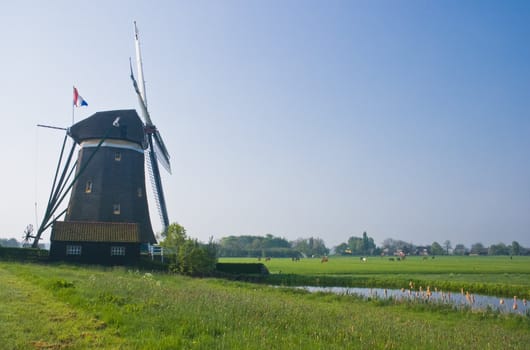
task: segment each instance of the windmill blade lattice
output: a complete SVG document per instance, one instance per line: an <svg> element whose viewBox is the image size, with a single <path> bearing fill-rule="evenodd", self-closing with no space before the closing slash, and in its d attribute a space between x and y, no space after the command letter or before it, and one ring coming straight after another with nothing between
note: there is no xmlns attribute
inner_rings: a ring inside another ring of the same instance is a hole
<svg viewBox="0 0 530 350"><path fill-rule="evenodd" d="M152 134L149 134L148 139L149 144L148 153L148 157L146 157L146 165L149 175L152 186L153 192L155 199L156 206L165 230L169 225L169 221L165 199L161 179L160 172L157 161L157 155L153 148L153 141Z"/></svg>
<svg viewBox="0 0 530 350"><path fill-rule="evenodd" d="M155 129L155 131L153 135L154 139L154 149L157 154L157 158L164 168L171 174L170 156L160 134L158 130Z"/></svg>

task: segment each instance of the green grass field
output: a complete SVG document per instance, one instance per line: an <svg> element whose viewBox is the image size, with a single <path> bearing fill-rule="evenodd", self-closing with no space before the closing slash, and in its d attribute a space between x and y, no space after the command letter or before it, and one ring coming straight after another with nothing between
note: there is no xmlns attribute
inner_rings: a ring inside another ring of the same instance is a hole
<svg viewBox="0 0 530 350"><path fill-rule="evenodd" d="M106 268L59 265L41 265L0 262L0 348L7 349L421 349L429 348L442 349L527 349L530 341L530 321L528 317L485 312L455 311L447 306L434 306L421 303L406 304L387 301L366 301L350 296L341 296L318 293L312 294L303 291L215 279L194 279L180 276L133 271L126 268ZM320 269L333 269L335 274L348 273L331 259L327 268L314 264ZM273 273L276 265L284 270L292 261L272 260L270 266ZM309 273L312 262L300 262L291 272L304 268ZM318 270L319 275L324 276L324 270ZM524 273L523 267L518 273Z"/></svg>
<svg viewBox="0 0 530 350"><path fill-rule="evenodd" d="M452 256L442 256L434 258L424 259L420 257L408 257L403 261L391 261L387 258L375 257L368 257L367 262L361 262L359 257L330 257L328 262L322 264L320 259L302 259L294 263L291 259L273 259L269 261L261 260L267 267L271 274L270 283L296 285L307 284L311 285L406 288L411 279L419 285L435 287L446 290L459 291L463 288L475 293L497 296L510 297L516 295L521 298L530 299L530 257L511 257L499 256L489 257L467 256L460 257ZM258 262L256 258L222 258L220 262Z"/></svg>

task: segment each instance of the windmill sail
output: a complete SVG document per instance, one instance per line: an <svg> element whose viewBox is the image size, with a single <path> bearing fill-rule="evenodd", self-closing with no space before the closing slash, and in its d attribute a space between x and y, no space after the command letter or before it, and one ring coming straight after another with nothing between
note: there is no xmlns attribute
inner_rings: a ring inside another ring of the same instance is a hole
<svg viewBox="0 0 530 350"><path fill-rule="evenodd" d="M153 125L150 116L148 112L147 107L142 96L142 92L140 90L137 82L134 76L131 60L130 61L130 77L133 83L133 86L138 97L139 102L141 111L145 121L147 125Z"/></svg>
<svg viewBox="0 0 530 350"><path fill-rule="evenodd" d="M164 168L171 174L171 172L170 157L166 147L158 130L155 130L154 135L153 133L154 143L154 150L157 154L157 158Z"/></svg>
<svg viewBox="0 0 530 350"><path fill-rule="evenodd" d="M134 22L135 34L135 41L137 65L138 77L140 81L140 86L133 75L132 64L130 61L130 76L139 101L141 111L145 121L145 130L149 145L149 157L146 158L146 163L153 187L153 192L158 210L165 230L169 225L169 221L159 168L157 160L171 174L170 159L168 151L159 132L153 123L147 108L145 88L145 83L143 77L143 71L138 32L136 22Z"/></svg>
<svg viewBox="0 0 530 350"><path fill-rule="evenodd" d="M154 151L158 153L157 158L164 168L171 174L170 156L168 151L159 132L156 128L152 122L150 115L148 111L137 82L134 76L132 68L132 64L130 61L130 77L133 83L133 86L138 97L139 102L141 111L143 116L146 123L146 130L148 134L154 134Z"/></svg>
<svg viewBox="0 0 530 350"><path fill-rule="evenodd" d="M153 193L157 207L158 212L162 223L165 230L169 225L169 221L165 199L159 170L157 160L157 156L152 147L153 145L152 138L149 138L149 147L148 151L149 155L146 159L146 162L153 190Z"/></svg>

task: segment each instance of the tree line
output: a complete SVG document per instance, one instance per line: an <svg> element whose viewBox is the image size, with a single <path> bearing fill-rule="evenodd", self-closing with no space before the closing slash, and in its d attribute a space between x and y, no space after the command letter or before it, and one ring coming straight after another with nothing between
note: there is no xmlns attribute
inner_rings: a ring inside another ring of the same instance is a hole
<svg viewBox="0 0 530 350"><path fill-rule="evenodd" d="M218 243L217 241L219 257L288 257L293 258L300 257L321 256L329 254L329 250L322 239L313 237L307 238L301 238L294 241L288 241L284 238L276 237L268 233L266 236L252 236L248 235L238 236L230 236L221 238Z"/></svg>
<svg viewBox="0 0 530 350"><path fill-rule="evenodd" d="M475 243L468 247L463 244L459 243L453 246L450 240L446 240L442 243L435 241L431 244L427 245L416 245L412 243L390 238L385 239L380 247L373 245L373 240L367 236L365 231L362 237L350 237L347 242L339 245L334 248L335 254L342 255L398 255L402 253L406 255L427 255L431 256L442 255L519 255L530 255L530 249L522 246L515 240L509 246L503 243L493 244L488 247L480 243Z"/></svg>
<svg viewBox="0 0 530 350"><path fill-rule="evenodd" d="M417 245L397 239L388 238L384 240L380 246L376 245L373 238L369 236L367 232L363 232L361 236L352 236L346 241L330 249L324 243L323 239L315 237L301 238L291 241L268 234L264 236L254 236L248 235L223 237L217 243L218 257L301 257L324 256L330 254L348 256L390 256L403 254L408 255L427 255L431 256L442 255L530 255L530 249L522 246L516 241L508 245L503 243L493 244L488 247L480 243L475 243L468 247L460 243L453 246L450 240L446 240L442 243L435 241L431 244L425 245Z"/></svg>
<svg viewBox="0 0 530 350"><path fill-rule="evenodd" d="M0 246L5 247L20 247L21 245L15 238L11 238L9 239L0 239Z"/></svg>

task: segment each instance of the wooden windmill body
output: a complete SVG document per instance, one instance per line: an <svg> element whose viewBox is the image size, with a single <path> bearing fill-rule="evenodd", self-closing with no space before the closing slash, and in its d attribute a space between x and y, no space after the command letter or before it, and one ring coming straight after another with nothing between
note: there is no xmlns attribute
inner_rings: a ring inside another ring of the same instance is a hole
<svg viewBox="0 0 530 350"><path fill-rule="evenodd" d="M120 264L133 263L138 260L142 247L157 243L151 224L146 187L146 167L153 186L153 194L165 231L169 222L158 162L170 172L169 155L159 132L152 122L146 106L137 28L135 24L135 36L137 48L138 71L141 78L142 91L138 86L131 69L131 78L140 103L141 110L144 121L140 118L135 110L118 110L99 112L73 125L67 130L67 134L79 148L74 177L70 186L65 185L73 147L60 179L57 171L45 216L33 243L38 242L43 231L52 225L50 259L109 264ZM65 214L63 222L52 218L65 195L72 190L67 208L59 217ZM64 150L63 143L59 164Z"/></svg>

